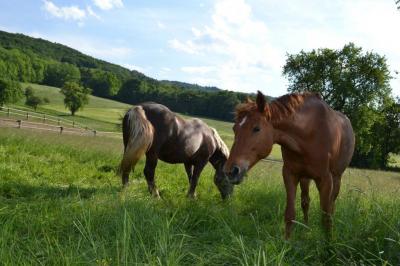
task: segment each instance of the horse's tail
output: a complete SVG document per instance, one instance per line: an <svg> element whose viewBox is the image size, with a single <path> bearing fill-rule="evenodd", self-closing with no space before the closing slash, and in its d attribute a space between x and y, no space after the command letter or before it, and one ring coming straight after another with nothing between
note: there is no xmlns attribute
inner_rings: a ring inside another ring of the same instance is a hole
<svg viewBox="0 0 400 266"><path fill-rule="evenodd" d="M153 139L154 129L151 123L147 118L145 112L141 106L136 106L138 107L131 108L125 115L123 119L123 131L124 153L123 158L121 162L119 170L120 174L125 175L129 175L130 171L134 168L137 162L147 151L151 146Z"/></svg>

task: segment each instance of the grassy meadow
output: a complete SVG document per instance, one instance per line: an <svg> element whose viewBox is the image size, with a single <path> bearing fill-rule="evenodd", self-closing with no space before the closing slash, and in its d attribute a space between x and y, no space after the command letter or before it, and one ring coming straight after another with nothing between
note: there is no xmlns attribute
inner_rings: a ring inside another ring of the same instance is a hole
<svg viewBox="0 0 400 266"><path fill-rule="evenodd" d="M283 216L286 203L280 163L261 162L250 172L243 183L235 188L233 198L223 202L213 182L213 169L208 165L200 177L196 200L187 200L186 195L188 184L183 165L172 165L159 162L156 172L156 180L162 199L158 200L149 196L143 174L144 160L140 161L131 177L131 186L122 191L120 181L115 171L122 154L122 140L114 138L62 135L22 129L0 128L0 264L5 265L231 265L400 265L400 172L392 172L349 169L345 172L334 218L333 240L326 242L321 228L318 194L314 184L311 189L310 224L304 226L299 199L296 206L297 216L291 240L286 242L283 238L284 227ZM77 114L83 121L107 128L114 128L119 114L128 106L110 101L108 106L99 99L91 103L93 109L87 108ZM207 120L210 125L216 128L227 143L232 141L231 123ZM50 98L51 103L40 110L60 115L67 115L62 103ZM108 108L116 111L100 113L96 110ZM279 149L275 147L273 157L279 158ZM39 90L52 89L39 86Z"/></svg>

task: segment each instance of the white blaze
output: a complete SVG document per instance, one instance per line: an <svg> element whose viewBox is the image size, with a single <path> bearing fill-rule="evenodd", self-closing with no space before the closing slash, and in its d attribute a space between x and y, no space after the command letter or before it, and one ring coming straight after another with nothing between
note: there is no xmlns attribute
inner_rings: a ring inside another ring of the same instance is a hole
<svg viewBox="0 0 400 266"><path fill-rule="evenodd" d="M246 122L247 118L247 116L245 116L241 122L239 124L240 127L242 127L242 125Z"/></svg>

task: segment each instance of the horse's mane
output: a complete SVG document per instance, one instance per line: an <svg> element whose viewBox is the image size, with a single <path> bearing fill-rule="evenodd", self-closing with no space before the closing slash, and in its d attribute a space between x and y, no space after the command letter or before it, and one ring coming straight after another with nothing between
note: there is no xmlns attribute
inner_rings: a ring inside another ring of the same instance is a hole
<svg viewBox="0 0 400 266"><path fill-rule="evenodd" d="M275 99L271 102L266 104L264 111L266 117L268 121L275 122L279 121L290 116L300 107L301 107L307 98L314 97L321 99L320 95L316 93L308 92L302 93L293 93L284 95ZM247 102L239 104L236 108L236 113L235 117L236 121L240 120L241 118L245 116L249 113L257 110L257 103L251 100L247 100Z"/></svg>
<svg viewBox="0 0 400 266"><path fill-rule="evenodd" d="M217 148L218 149L222 152L222 154L226 156L227 159L229 156L229 150L225 143L224 142L221 138L216 130L217 129L212 128L211 129L213 133L214 138L216 142Z"/></svg>

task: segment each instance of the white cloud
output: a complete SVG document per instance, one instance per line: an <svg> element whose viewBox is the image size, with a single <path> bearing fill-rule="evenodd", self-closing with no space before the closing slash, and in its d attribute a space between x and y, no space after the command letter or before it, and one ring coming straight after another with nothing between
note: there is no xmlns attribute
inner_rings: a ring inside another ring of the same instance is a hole
<svg viewBox="0 0 400 266"><path fill-rule="evenodd" d="M171 48L190 54L210 58L223 58L210 66L186 66L181 68L182 72L197 75L190 78L191 82L195 80L200 84L214 80L218 81L216 85L226 89L237 90L252 92L256 89L260 89L260 81L268 85L270 75L274 72L279 72L282 62L281 58L283 55L281 51L273 47L270 43L271 36L268 28L265 23L254 18L251 7L243 0L218 0L214 6L210 25L206 25L202 29L191 27L193 37L184 41L175 39L168 41ZM199 79L199 75L204 75L200 78Z"/></svg>
<svg viewBox="0 0 400 266"><path fill-rule="evenodd" d="M227 89L253 92L258 89L268 94L276 96L286 93L287 80L281 74L286 58L286 53L297 53L301 50L308 51L312 49L323 47L338 49L342 48L346 43L353 42L365 51L372 51L386 56L388 63L392 70L396 69L400 71L400 54L397 49L400 45L400 36L397 32L400 24L400 14L394 5L393 1L369 0L339 0L335 1L327 0L306 0L297 2L274 0L215 0L208 24L200 26L196 25L187 25L192 34L186 38L172 38L168 43L171 48L190 55L188 63L179 69L187 76L186 81L207 85L214 85ZM395 94L400 95L400 77L392 81L392 86Z"/></svg>
<svg viewBox="0 0 400 266"><path fill-rule="evenodd" d="M96 13L95 13L91 7L92 6L87 6L87 7L86 9L88 14L93 17L99 20L101 20L100 16Z"/></svg>
<svg viewBox="0 0 400 266"><path fill-rule="evenodd" d="M174 48L174 49L178 50L191 54L197 54L198 52L198 46L193 43L193 41L189 40L185 42L182 42L176 39L173 39L168 42L170 47Z"/></svg>
<svg viewBox="0 0 400 266"><path fill-rule="evenodd" d="M46 11L53 16L59 18L66 20L82 21L86 18L86 14L85 10L78 8L80 7L74 6L69 6L59 7L57 6L52 2L48 0L44 0L44 4L43 7L45 11Z"/></svg>
<svg viewBox="0 0 400 266"><path fill-rule="evenodd" d="M123 7L123 3L122 0L93 0L93 3L98 7L103 10L109 10L115 8L119 8Z"/></svg>

